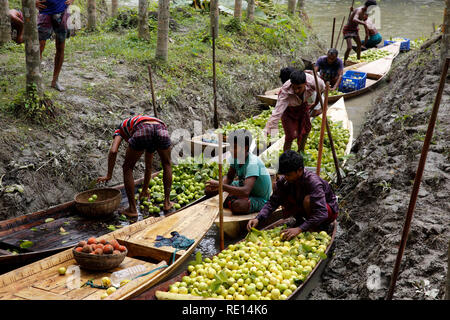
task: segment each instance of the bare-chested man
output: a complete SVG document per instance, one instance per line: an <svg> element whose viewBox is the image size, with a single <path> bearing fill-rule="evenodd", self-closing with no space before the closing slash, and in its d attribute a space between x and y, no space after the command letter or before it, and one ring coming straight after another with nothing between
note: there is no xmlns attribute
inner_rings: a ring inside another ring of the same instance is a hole
<svg viewBox="0 0 450 320"><path fill-rule="evenodd" d="M364 20L364 16L368 10L370 6L376 6L377 2L374 0L369 0L365 2L364 6L355 9L351 8L352 13L350 15L347 25L344 26L343 31L344 39L346 39L347 45L347 49L345 53L344 60L344 64L345 64L349 56L352 49L352 39L356 41L357 47L356 51L358 60L360 59L361 51L361 40L359 36L359 24L366 26L366 22Z"/></svg>

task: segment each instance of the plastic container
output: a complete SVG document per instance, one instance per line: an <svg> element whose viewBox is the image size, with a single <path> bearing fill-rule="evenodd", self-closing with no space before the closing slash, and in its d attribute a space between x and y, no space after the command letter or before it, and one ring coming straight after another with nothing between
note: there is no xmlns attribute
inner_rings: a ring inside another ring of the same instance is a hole
<svg viewBox="0 0 450 320"><path fill-rule="evenodd" d="M353 71L354 70L349 70L344 73L341 83L340 82L339 91L346 93L354 91L359 90L365 87L366 84L367 74L363 72Z"/></svg>
<svg viewBox="0 0 450 320"><path fill-rule="evenodd" d="M146 267L141 264L139 265L134 266L112 273L110 278L111 280L112 285L116 287L119 287L122 280L129 279L127 280L132 280L137 276L146 272Z"/></svg>
<svg viewBox="0 0 450 320"><path fill-rule="evenodd" d="M405 40L401 42L400 49L402 51L409 51L410 49L410 39L406 38L398 38ZM389 40L384 40L384 46L386 46L394 43L397 41Z"/></svg>

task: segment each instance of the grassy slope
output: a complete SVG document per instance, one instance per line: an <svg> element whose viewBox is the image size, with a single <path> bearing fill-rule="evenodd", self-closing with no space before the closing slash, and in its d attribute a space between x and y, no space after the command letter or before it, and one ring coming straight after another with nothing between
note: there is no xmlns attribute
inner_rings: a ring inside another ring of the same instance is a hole
<svg viewBox="0 0 450 320"><path fill-rule="evenodd" d="M153 77L160 117L169 124L170 131L181 127L189 129L193 127L193 120L201 121L205 130L212 127L212 82L211 47L208 35L209 15L186 7L171 10L171 16L178 28L170 31L169 58L166 64L154 60L156 41L156 20L150 18L151 39L148 43L138 40L134 29L107 31L111 23L101 26L99 32L89 33L82 30L75 36L66 41L65 59L60 79L67 92L59 93L49 89L53 68L54 42L49 41L43 55L44 66L42 71L44 86L58 106L57 117L44 125L34 124L10 112L11 103L24 86L25 78L24 47L12 44L0 50L0 121L6 133L0 141L0 176L4 174L3 186L18 183L25 185L25 193L5 200L5 195L0 196L0 207L5 208L0 217L28 212L71 199L75 193L86 189L92 179L104 173L107 152L109 147L111 134L118 122L132 113L152 113L151 96L149 91L147 65L151 63L154 73ZM275 7L275 19L248 24L243 23L240 31L230 32L225 30L232 17L221 15L219 37L217 41L217 71L219 118L221 123L239 121L258 112L258 103L254 96L279 84L278 73L280 68L287 65L301 66L300 57L312 59L323 51L317 39L299 18L286 16L284 7ZM120 157L111 184L121 182ZM35 166L10 174L11 169L30 164ZM52 186L47 190L38 185L37 180ZM137 174L143 168L140 163Z"/></svg>

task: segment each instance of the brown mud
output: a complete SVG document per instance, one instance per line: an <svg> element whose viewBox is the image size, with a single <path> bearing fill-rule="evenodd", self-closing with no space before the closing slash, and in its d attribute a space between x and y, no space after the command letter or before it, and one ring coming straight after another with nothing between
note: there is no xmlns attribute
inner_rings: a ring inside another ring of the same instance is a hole
<svg viewBox="0 0 450 320"><path fill-rule="evenodd" d="M321 284L310 294L309 299L384 299L387 293L396 257L414 180L440 77L440 44L436 43L428 49L409 52L398 57L387 81L389 82L376 98L352 150L356 155L348 164L348 174L338 192L340 199L339 229L336 241L336 248L322 277ZM394 299L444 299L447 268L447 253L450 236L449 221L450 199L450 85L448 76L439 111L438 119L430 148L411 227L398 278Z"/></svg>

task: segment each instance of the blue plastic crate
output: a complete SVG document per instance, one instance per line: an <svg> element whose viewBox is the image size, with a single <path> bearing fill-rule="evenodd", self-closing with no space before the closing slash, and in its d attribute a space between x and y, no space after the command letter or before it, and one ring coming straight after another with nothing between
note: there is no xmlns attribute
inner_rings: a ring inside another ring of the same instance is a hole
<svg viewBox="0 0 450 320"><path fill-rule="evenodd" d="M406 38L402 38L404 41L401 42L400 49L402 51L409 51L410 49L410 39ZM394 43L397 41L384 40L384 46L386 46Z"/></svg>
<svg viewBox="0 0 450 320"><path fill-rule="evenodd" d="M367 74L363 72L354 71L352 70L348 70L350 71L346 71L343 77L339 87L339 91L346 93L354 91L359 90L365 87L367 78Z"/></svg>

